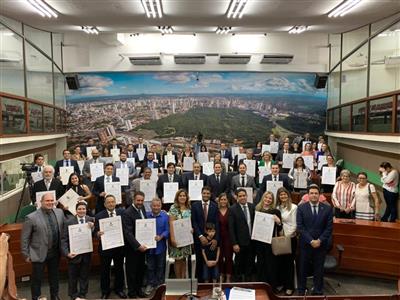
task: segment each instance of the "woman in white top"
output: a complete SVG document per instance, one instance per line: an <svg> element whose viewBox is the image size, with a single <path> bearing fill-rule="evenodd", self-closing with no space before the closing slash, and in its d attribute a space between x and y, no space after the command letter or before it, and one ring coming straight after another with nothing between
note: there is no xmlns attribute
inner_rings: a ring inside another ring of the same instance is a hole
<svg viewBox="0 0 400 300"><path fill-rule="evenodd" d="M369 183L367 178L367 174L365 172L361 172L357 174L357 179L358 183L356 187L354 195L355 203L355 219L372 220L379 220L380 217L379 212L379 200L374 185ZM370 204L369 200L370 196L373 198L374 202L373 208Z"/></svg>
<svg viewBox="0 0 400 300"><path fill-rule="evenodd" d="M379 171L381 175L381 181L383 184L383 191L384 197L386 204L386 209L384 214L381 219L381 221L387 222L387 221L391 222L395 222L397 218L397 204L399 196L399 192L398 188L399 182L399 174L397 170L393 168L389 162L383 162L380 166Z"/></svg>
<svg viewBox="0 0 400 300"><path fill-rule="evenodd" d="M294 165L290 170L288 174L288 177L292 180L293 184L294 191L297 192L305 191L307 190L307 186L310 184L311 180L311 173L310 169L306 166L303 157L302 158L301 156L296 158Z"/></svg>
<svg viewBox="0 0 400 300"><path fill-rule="evenodd" d="M283 225L283 229L284 235L291 238L292 253L287 255L282 255L278 256L278 266L279 264L278 273L279 273L278 280L279 284L277 286L282 285L286 292L286 295L292 295L294 290L294 262L296 255L297 244L296 231L296 218L297 206L291 202L291 196L288 190L283 187L277 190L277 207L281 214L281 220Z"/></svg>
<svg viewBox="0 0 400 300"><path fill-rule="evenodd" d="M355 209L355 200L354 195L356 186L354 182L351 182L350 177L350 172L345 169L340 172L340 179L342 180L337 181L334 187L332 194L332 202L335 209L335 218L353 218L353 213Z"/></svg>

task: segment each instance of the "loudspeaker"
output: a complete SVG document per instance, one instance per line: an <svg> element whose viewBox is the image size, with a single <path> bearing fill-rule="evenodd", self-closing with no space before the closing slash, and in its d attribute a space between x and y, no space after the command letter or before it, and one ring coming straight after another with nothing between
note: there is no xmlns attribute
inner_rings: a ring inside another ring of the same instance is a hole
<svg viewBox="0 0 400 300"><path fill-rule="evenodd" d="M78 75L72 75L70 76L66 76L66 79L68 87L71 90L76 90L80 88L78 77Z"/></svg>
<svg viewBox="0 0 400 300"><path fill-rule="evenodd" d="M326 87L326 84L328 79L328 75L326 74L321 73L319 74L317 73L316 75L314 84L315 88L320 89L322 89Z"/></svg>

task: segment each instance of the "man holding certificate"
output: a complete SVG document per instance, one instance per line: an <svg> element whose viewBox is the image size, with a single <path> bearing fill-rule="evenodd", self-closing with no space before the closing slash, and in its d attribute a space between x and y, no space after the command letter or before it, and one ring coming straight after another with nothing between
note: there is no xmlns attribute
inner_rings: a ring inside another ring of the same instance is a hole
<svg viewBox="0 0 400 300"><path fill-rule="evenodd" d="M178 183L178 189L182 188L182 185L181 176L175 173L175 164L171 162L170 161L167 165L167 173L162 175L158 178L156 192L159 198L163 200L164 194L164 183L171 183L175 182Z"/></svg>
<svg viewBox="0 0 400 300"><path fill-rule="evenodd" d="M114 176L118 177L121 183L121 191L126 194L125 195L125 203L131 198L130 191L130 187L131 181L134 177L136 173L136 169L133 163L129 161L127 161L127 155L125 152L121 152L119 158L120 160L115 162L114 165Z"/></svg>
<svg viewBox="0 0 400 300"><path fill-rule="evenodd" d="M73 167L74 171L73 172L77 174L80 174L80 171L79 166L75 160L71 160L71 155L69 150L68 149L64 149L63 152L63 159L56 162L55 167L55 177L61 176L60 175L60 168L63 167Z"/></svg>
<svg viewBox="0 0 400 300"><path fill-rule="evenodd" d="M123 230L126 243L126 268L128 291L128 297L131 298L144 297L144 293L142 291L142 287L145 271L145 254L147 247L139 243L135 236L136 228L136 220L146 219L146 212L144 208L144 200L145 196L143 192L137 191L133 197L133 204L126 209L123 214L122 217Z"/></svg>
<svg viewBox="0 0 400 300"><path fill-rule="evenodd" d="M102 243L99 243L98 249L100 257L101 283L100 281L101 291L101 299L108 299L111 291L110 284L110 278L111 264L113 261L114 269L114 292L122 299L128 298L124 292L124 285L125 281L123 265L125 255L123 246L124 242L123 238L121 218L117 219L116 217L121 216L124 211L122 208L116 208L116 198L112 195L106 195L104 205L106 209L95 215L95 235L103 240L108 238L107 244L119 245L116 247L104 249L103 250ZM109 226L104 227L107 228L102 230L99 225L107 220L110 220ZM111 231L106 229L111 229L111 227L116 228ZM115 234L120 230L121 230L119 234ZM109 236L107 231L111 234ZM114 225L119 225L120 227L116 226Z"/></svg>
<svg viewBox="0 0 400 300"><path fill-rule="evenodd" d="M43 179L40 180L34 183L32 190L32 195L31 199L33 204L35 204L36 200L36 193L40 192L49 191L55 191L56 197L55 201L63 195L65 191L65 188L60 180L56 178L54 178L54 171L55 173L53 166L49 165L43 167L42 174Z"/></svg>
<svg viewBox="0 0 400 300"><path fill-rule="evenodd" d="M291 187L289 183L289 179L287 174L280 173L280 168L278 164L279 163L273 163L271 166L271 174L264 176L256 197L255 201L255 205L259 203L263 195L267 190L267 182L271 181L273 182L277 181L281 181L283 186L284 187L288 190L291 190Z"/></svg>
<svg viewBox="0 0 400 300"><path fill-rule="evenodd" d="M111 163L106 163L104 171L104 175L97 178L94 184L93 189L93 193L96 197L96 213L97 213L105 209L104 204L104 198L106 195L105 188L105 184L107 183L118 182L120 181L118 177L114 176L113 175L113 164Z"/></svg>
<svg viewBox="0 0 400 300"><path fill-rule="evenodd" d="M201 164L198 162L194 162L193 165L193 171L191 172L184 173L182 176L182 180L183 188L186 188L184 189L189 190L189 181L192 180L202 180L203 182L203 186L206 186L207 179L207 175L201 173Z"/></svg>

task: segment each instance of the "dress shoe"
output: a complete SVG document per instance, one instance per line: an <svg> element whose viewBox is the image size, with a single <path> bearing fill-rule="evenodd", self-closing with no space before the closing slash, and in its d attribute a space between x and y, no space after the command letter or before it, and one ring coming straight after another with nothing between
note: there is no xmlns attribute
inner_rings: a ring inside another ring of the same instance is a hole
<svg viewBox="0 0 400 300"><path fill-rule="evenodd" d="M115 291L115 294L121 299L127 299L127 295L122 291Z"/></svg>
<svg viewBox="0 0 400 300"><path fill-rule="evenodd" d="M101 299L108 299L110 294L108 293L104 293L101 295Z"/></svg>

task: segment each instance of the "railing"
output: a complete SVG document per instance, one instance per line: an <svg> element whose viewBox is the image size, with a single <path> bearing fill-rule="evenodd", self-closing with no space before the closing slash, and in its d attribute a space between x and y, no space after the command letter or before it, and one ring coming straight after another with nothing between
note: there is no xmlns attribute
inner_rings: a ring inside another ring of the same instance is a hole
<svg viewBox="0 0 400 300"><path fill-rule="evenodd" d="M327 114L327 132L344 132L351 133L374 134L400 135L400 90L365 98L344 104L328 109Z"/></svg>
<svg viewBox="0 0 400 300"><path fill-rule="evenodd" d="M1 108L0 123L0 137L9 137L50 134L66 132L66 110L55 106L51 104L47 104L42 102L24 97L1 92L0 93L0 104Z"/></svg>

